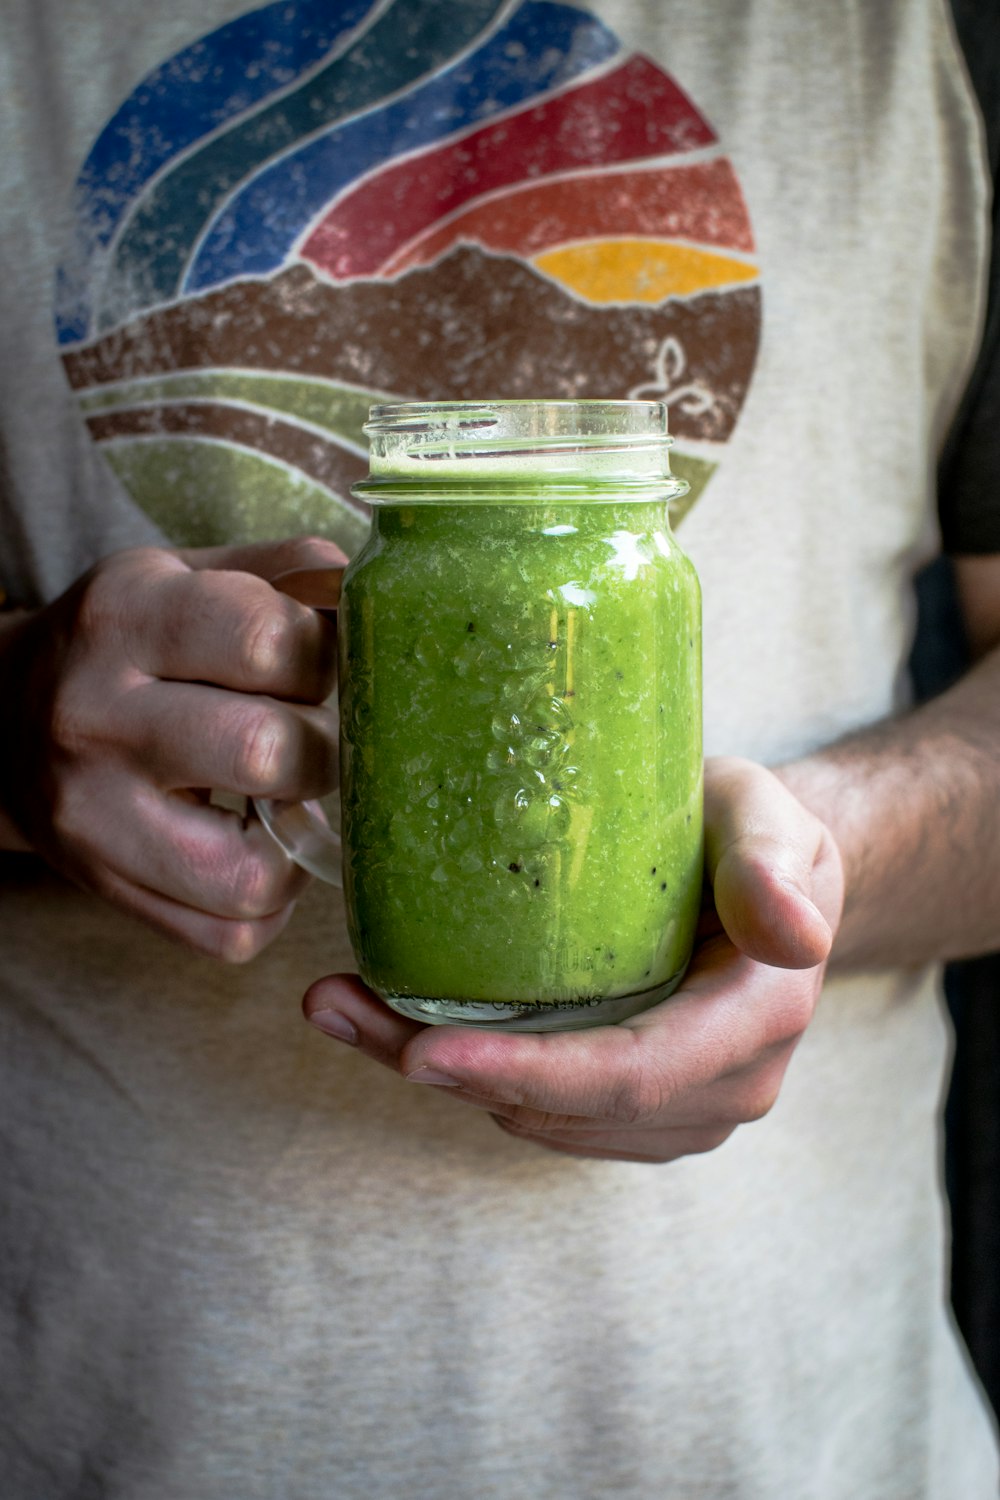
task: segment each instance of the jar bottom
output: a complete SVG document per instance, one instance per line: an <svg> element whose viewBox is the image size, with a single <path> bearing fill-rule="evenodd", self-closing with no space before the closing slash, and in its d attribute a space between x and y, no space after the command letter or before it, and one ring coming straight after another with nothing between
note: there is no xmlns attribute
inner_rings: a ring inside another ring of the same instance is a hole
<svg viewBox="0 0 1000 1500"><path fill-rule="evenodd" d="M472 1028L521 1032L548 1032L578 1030L619 1023L652 1007L668 997L678 988L686 970L686 965L667 981L649 990L614 997L546 1002L467 1001L382 993L381 997L391 1008L410 1019L433 1025L459 1025Z"/></svg>

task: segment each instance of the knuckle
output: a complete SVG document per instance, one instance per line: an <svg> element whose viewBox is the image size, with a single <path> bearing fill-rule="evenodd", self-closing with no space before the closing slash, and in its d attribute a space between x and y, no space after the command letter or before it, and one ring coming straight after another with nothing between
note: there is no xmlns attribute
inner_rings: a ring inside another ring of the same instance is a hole
<svg viewBox="0 0 1000 1500"><path fill-rule="evenodd" d="M276 794L282 789L294 737L289 719L272 704L250 704L241 715L233 736L232 763L233 790L252 795Z"/></svg>
<svg viewBox="0 0 1000 1500"><path fill-rule="evenodd" d="M217 922L206 937L205 948L209 955L229 965L242 965L255 958L265 944L265 939L257 923L250 920L231 920Z"/></svg>
<svg viewBox="0 0 1000 1500"><path fill-rule="evenodd" d="M731 1129L764 1119L774 1107L780 1094L786 1068L792 1049L787 1045L773 1049L771 1053L743 1073L721 1081L722 1095L718 1099L711 1115L714 1123Z"/></svg>
<svg viewBox="0 0 1000 1500"><path fill-rule="evenodd" d="M690 1084L684 1059L661 1042L641 1033L625 1033L629 1043L623 1064L618 1071L618 1087L613 1101L614 1113L612 1117L617 1123L657 1128L682 1103Z"/></svg>
<svg viewBox="0 0 1000 1500"><path fill-rule="evenodd" d="M688 1154L706 1154L717 1149L727 1141L735 1131L735 1125L727 1125L714 1128L705 1128L700 1132L697 1140L691 1143Z"/></svg>
<svg viewBox="0 0 1000 1500"><path fill-rule="evenodd" d="M772 1046L796 1041L803 1035L811 1021L819 988L807 973L797 974L786 979L780 1001L774 1004L765 1040L767 1045Z"/></svg>
<svg viewBox="0 0 1000 1500"><path fill-rule="evenodd" d="M616 1124L632 1126L647 1124L655 1120L664 1109L672 1093L669 1079L651 1066L637 1046L632 1050L624 1067L618 1076L604 1113L609 1120Z"/></svg>
<svg viewBox="0 0 1000 1500"><path fill-rule="evenodd" d="M237 635L236 650L241 671L247 679L256 683L266 683L275 679L296 647L296 631L275 595L255 603L241 622Z"/></svg>
<svg viewBox="0 0 1000 1500"><path fill-rule="evenodd" d="M77 759L91 739L92 723L87 696L77 691L74 679L68 679L57 685L50 704L48 731L50 741L55 751L71 759Z"/></svg>
<svg viewBox="0 0 1000 1500"><path fill-rule="evenodd" d="M123 609L122 592L117 585L117 573L110 568L103 569L99 566L91 572L81 589L77 604L74 625L74 634L77 644L103 643L120 633L123 623Z"/></svg>
<svg viewBox="0 0 1000 1500"><path fill-rule="evenodd" d="M88 842L92 832L91 821L94 803L88 791L79 778L59 777L54 780L50 793L50 821L52 829L61 842L69 846L78 846Z"/></svg>
<svg viewBox="0 0 1000 1500"><path fill-rule="evenodd" d="M79 637L99 641L114 637L128 638L134 612L145 596L140 586L154 571L163 567L166 554L151 546L122 550L95 564L82 581L76 601L75 632Z"/></svg>
<svg viewBox="0 0 1000 1500"><path fill-rule="evenodd" d="M753 1123L764 1119L772 1110L777 1100L779 1089L777 1084L766 1083L762 1085L757 1085L746 1094L741 1107L739 1123Z"/></svg>
<svg viewBox="0 0 1000 1500"><path fill-rule="evenodd" d="M252 850L245 850L233 864L229 873L228 909L234 918L253 919L269 914L274 907L276 896L273 873L260 854Z"/></svg>

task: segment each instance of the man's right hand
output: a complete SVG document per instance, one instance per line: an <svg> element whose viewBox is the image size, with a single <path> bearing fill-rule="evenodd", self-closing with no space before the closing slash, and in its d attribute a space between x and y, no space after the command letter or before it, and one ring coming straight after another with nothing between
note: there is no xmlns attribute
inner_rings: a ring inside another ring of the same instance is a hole
<svg viewBox="0 0 1000 1500"><path fill-rule="evenodd" d="M300 539L184 553L147 548L118 553L99 563L60 598L7 630L0 641L0 686L6 731L0 743L0 811L19 837L8 842L35 851L62 873L172 937L235 963L252 957L281 931L306 878L257 822L209 803L210 791L298 800L324 795L336 781L336 748L332 718L321 706L334 687L336 626L320 614L273 588L270 581L296 569L339 569L347 559L330 541Z"/></svg>

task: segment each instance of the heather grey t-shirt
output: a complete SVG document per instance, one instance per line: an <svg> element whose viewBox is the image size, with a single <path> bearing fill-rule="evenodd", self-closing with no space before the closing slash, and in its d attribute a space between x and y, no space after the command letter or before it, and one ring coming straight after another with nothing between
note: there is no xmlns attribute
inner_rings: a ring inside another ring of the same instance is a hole
<svg viewBox="0 0 1000 1500"><path fill-rule="evenodd" d="M703 578L707 747L773 761L900 708L912 622L909 579L937 545L933 466L975 357L983 311L989 195L980 121L943 0L807 8L790 0L718 5L289 0L259 8L202 0L140 15L124 0L6 0L0 99L3 140L2 585L15 603L49 599L99 555L149 538L192 545L315 529L355 548L366 524L348 489L365 465L359 421L377 396L658 396L669 403L677 466L692 486L677 533ZM773 1112L711 1154L657 1167L552 1157L431 1091L412 1088L303 1026L299 995L318 974L352 966L337 895L312 886L285 935L250 966L233 971L175 948L18 855L0 859L0 1175L0 1491L14 1500L309 1500L622 1497L983 1500L997 1492L996 1438L947 1311L938 1128L948 1042L933 974L879 972L829 984Z"/></svg>

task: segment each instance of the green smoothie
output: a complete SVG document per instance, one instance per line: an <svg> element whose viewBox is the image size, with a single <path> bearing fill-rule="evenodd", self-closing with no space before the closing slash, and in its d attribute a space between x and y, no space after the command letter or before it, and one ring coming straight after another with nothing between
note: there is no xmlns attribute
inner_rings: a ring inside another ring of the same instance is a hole
<svg viewBox="0 0 1000 1500"><path fill-rule="evenodd" d="M688 962L702 891L702 775L699 588L694 570L670 534L665 499L609 497L608 483L550 504L543 486L520 479L516 496L478 484L474 498L427 504L389 503L377 506L371 538L345 574L340 618L344 878L352 940L364 980L399 1010L428 1019L538 1029L620 1019L671 993Z"/></svg>

